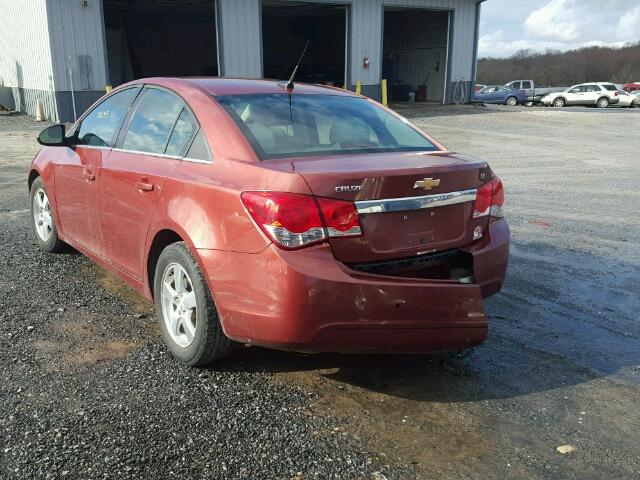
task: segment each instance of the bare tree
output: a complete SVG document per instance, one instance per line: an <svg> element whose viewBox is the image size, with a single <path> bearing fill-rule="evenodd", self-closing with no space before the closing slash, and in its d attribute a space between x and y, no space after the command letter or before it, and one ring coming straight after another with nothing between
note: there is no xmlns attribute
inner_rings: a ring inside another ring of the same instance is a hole
<svg viewBox="0 0 640 480"><path fill-rule="evenodd" d="M505 59L487 58L480 59L478 63L478 82L485 84L502 84L515 79L532 79L539 85L569 86L574 84L592 81L609 81L619 83L640 81L640 42L620 48L596 47L589 47L565 52L549 49L539 53L529 49L520 50L510 57Z"/></svg>

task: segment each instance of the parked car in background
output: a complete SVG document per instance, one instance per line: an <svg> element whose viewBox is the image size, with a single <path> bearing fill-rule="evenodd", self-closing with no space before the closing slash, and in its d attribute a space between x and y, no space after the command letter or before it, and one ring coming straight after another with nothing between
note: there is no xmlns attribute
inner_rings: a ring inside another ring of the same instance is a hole
<svg viewBox="0 0 640 480"><path fill-rule="evenodd" d="M620 107L633 108L640 107L640 96L629 93L623 90L619 90L619 102L617 105ZM640 89L635 93L640 94Z"/></svg>
<svg viewBox="0 0 640 480"><path fill-rule="evenodd" d="M510 106L515 106L524 103L527 98L525 92L521 90L515 90L502 86L487 86L476 92L474 92L474 100L492 104L502 104Z"/></svg>
<svg viewBox="0 0 640 480"><path fill-rule="evenodd" d="M586 83L573 86L562 92L554 93L547 95L542 99L542 103L548 106L558 107L573 106L596 106L600 108L606 108L610 105L617 104L620 100L620 92L614 84L606 82L595 82L593 83Z"/></svg>
<svg viewBox="0 0 640 480"><path fill-rule="evenodd" d="M553 93L564 91L567 87L538 87L533 80L517 80L506 83L504 86L511 89L520 90L524 91L528 99L523 103L528 106L541 103L542 98L546 95Z"/></svg>
<svg viewBox="0 0 640 480"><path fill-rule="evenodd" d="M202 365L224 357L236 342L304 352L388 352L421 353L458 350L482 343L489 329L483 299L501 290L509 256L509 230L503 214L504 186L485 161L454 153L395 113L368 98L335 88L273 81L221 78L164 79L154 78L124 84L93 105L67 133L63 124L46 128L37 139L44 147L33 161L28 178L33 232L40 249L57 252L67 243L113 272L154 303L164 340L175 357L189 365Z"/></svg>
<svg viewBox="0 0 640 480"><path fill-rule="evenodd" d="M623 90L629 93L638 92L640 92L640 82L633 82L635 83L630 83L626 84L623 86Z"/></svg>

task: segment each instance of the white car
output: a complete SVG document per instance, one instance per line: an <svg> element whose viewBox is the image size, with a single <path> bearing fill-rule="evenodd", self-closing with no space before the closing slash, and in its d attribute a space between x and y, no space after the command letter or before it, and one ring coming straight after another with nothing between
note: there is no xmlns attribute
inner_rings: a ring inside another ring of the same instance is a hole
<svg viewBox="0 0 640 480"><path fill-rule="evenodd" d="M619 90L619 96L620 100L619 101L618 106L632 108L636 107L640 107L640 91L636 92L636 94L629 93L623 90Z"/></svg>
<svg viewBox="0 0 640 480"><path fill-rule="evenodd" d="M599 82L586 83L573 86L561 92L553 93L547 95L542 99L542 103L548 106L561 107L578 105L585 106L596 106L600 108L606 108L610 105L619 103L620 99L620 95L617 87L613 83Z"/></svg>

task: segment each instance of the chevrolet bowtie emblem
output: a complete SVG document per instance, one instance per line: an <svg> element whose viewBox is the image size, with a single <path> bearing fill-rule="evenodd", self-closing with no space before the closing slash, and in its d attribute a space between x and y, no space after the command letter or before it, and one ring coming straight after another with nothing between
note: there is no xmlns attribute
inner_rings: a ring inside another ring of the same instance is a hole
<svg viewBox="0 0 640 480"><path fill-rule="evenodd" d="M418 181L416 181L414 185L414 189L418 189L421 188L425 190L430 190L435 187L439 187L441 179L426 178L425 179Z"/></svg>

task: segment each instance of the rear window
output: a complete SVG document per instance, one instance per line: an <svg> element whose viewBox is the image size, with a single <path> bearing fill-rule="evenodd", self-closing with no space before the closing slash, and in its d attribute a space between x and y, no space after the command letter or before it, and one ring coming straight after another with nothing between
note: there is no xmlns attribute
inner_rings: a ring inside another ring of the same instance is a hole
<svg viewBox="0 0 640 480"><path fill-rule="evenodd" d="M602 86L609 91L616 91L617 89L617 87L615 85L611 84L606 84Z"/></svg>
<svg viewBox="0 0 640 480"><path fill-rule="evenodd" d="M362 98L331 95L248 94L217 96L217 100L240 127L258 155L262 160L298 156L411 151L432 151L438 149L420 133L406 122Z"/></svg>

